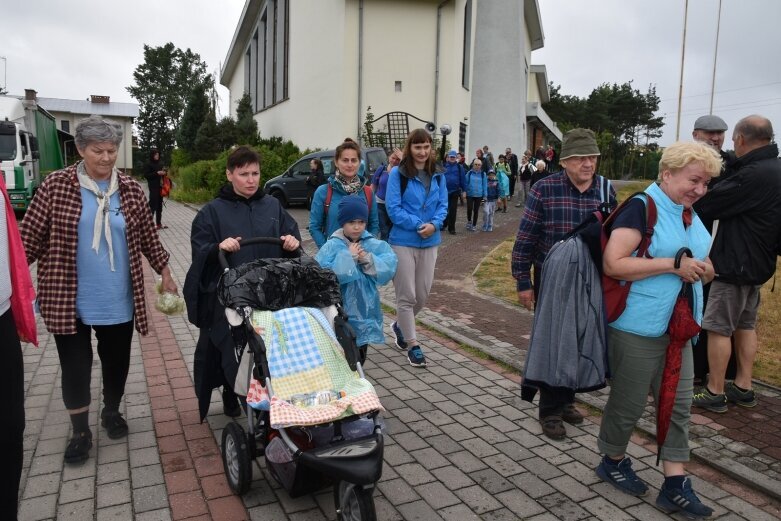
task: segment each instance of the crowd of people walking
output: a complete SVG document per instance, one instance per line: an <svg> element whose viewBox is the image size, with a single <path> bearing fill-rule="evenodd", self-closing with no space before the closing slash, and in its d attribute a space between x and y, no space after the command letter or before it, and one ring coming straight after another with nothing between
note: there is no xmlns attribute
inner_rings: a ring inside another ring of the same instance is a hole
<svg viewBox="0 0 781 521"><path fill-rule="evenodd" d="M664 475L656 503L662 510L707 518L714 511L700 501L684 468L689 458L688 432L692 405L723 413L730 403L749 408L757 405L750 375L757 348L755 327L760 286L772 277L781 236L781 168L770 122L759 115L742 118L733 129L734 152L721 151L727 125L715 115L697 119L692 142L678 142L663 150L657 180L625 204L612 218L599 269L605 277L628 282L623 311L607 326L604 357L612 386L597 441L603 458L595 470L600 478L623 492L641 497L649 486L635 474L626 446L651 392L661 412L660 395L669 394L669 425L658 447ZM384 343L378 286L393 282L397 319L390 325L395 345L413 368L426 368L428 363L418 338L416 316L425 308L433 283L442 232L459 233L459 208L466 205L463 226L468 233L493 231L495 213L523 206L511 259L520 305L541 315L552 308L539 305L545 294L542 282L551 276L546 258L556 243L571 235L597 210L609 215L617 205L615 189L597 173L600 152L593 130L578 128L565 133L559 156L550 144L516 156L509 147L495 159L487 145L475 150L472 160L454 149L437 161L431 134L422 128L411 131L401 149L394 149L369 182L361 168L361 145L347 137L335 150L334 173L325 180L320 162L312 163L309 231L319 252L314 259L337 275L349 319L354 323L362 362L371 357L371 345ZM2 435L12 455L3 476L2 513L16 513L24 421L20 342L35 340L29 327L31 307L19 304L20 295L33 295L26 264L38 264L37 306L48 330L54 337L62 372L62 395L72 426L63 460L74 465L88 459L93 440L88 417L94 331L103 378L101 424L111 439L125 437L131 428L119 410L128 374L133 329L144 335L149 329L144 292L142 258L161 276L163 291L179 293L168 266L169 255L155 230L162 229L161 180L168 174L155 150L145 172L150 191L148 201L138 182L114 168L123 133L117 125L94 115L76 126L75 143L83 161L46 177L18 229L6 196L0 199L0 333L11 342L3 365L4 410L14 425ZM198 211L191 229L192 262L183 289L189 320L201 330L193 364L201 419L207 415L212 389L222 387L224 412L232 417L240 413L232 385L238 368L224 308L217 302L218 251L230 253L234 262L300 255L301 234L293 217L260 187L260 156L249 147L238 147L227 157L226 182L218 196ZM556 367L536 366L543 376L522 387L521 397L530 401L539 393L538 412L542 433L553 441L567 439L567 426L584 422L575 402L579 387L554 384ZM679 345L673 385L663 377L670 365L671 317L683 295L697 327L707 331L710 377L701 389L694 390L696 334L685 337ZM277 237L281 244L241 247L241 239L256 236ZM547 350L559 353L561 336L551 335L529 348ZM726 366L734 342L737 357L737 377L725 383ZM637 252L646 235L650 235L646 251Z"/></svg>

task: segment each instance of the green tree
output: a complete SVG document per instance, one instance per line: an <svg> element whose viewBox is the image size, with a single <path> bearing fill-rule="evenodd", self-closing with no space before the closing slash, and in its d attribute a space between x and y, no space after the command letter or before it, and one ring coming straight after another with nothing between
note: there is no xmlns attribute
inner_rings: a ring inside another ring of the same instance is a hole
<svg viewBox="0 0 781 521"><path fill-rule="evenodd" d="M144 62L137 66L133 74L134 83L126 89L139 103L139 116L136 122L139 134L139 144L142 149L158 148L163 156L167 160L174 146L178 129L184 113L187 97L195 85L214 81L206 72L206 65L197 53L192 52L189 48L183 51L170 42L160 47L144 46Z"/></svg>
<svg viewBox="0 0 781 521"><path fill-rule="evenodd" d="M251 99L249 93L245 92L243 96L238 101L236 113L236 129L237 133L236 138L236 143L256 146L260 143L260 139L257 122L254 118Z"/></svg>
<svg viewBox="0 0 781 521"><path fill-rule="evenodd" d="M197 132L194 142L193 152L191 154L191 158L196 161L201 160L209 160L213 159L221 152L221 148L216 119L214 113L210 111L202 123Z"/></svg>
<svg viewBox="0 0 781 521"><path fill-rule="evenodd" d="M204 83L198 83L192 89L187 99L186 107L177 133L177 146L192 155L194 150L196 136L200 127L206 119L210 112L209 100L207 96L207 85Z"/></svg>
<svg viewBox="0 0 781 521"><path fill-rule="evenodd" d="M217 124L217 133L221 150L226 150L240 143L239 134L235 120L230 117L223 117Z"/></svg>
<svg viewBox="0 0 781 521"><path fill-rule="evenodd" d="M658 110L660 101L656 93L655 86L650 85L646 94L634 88L631 81L620 84L600 84L585 98L561 94L561 86L550 84L550 101L544 105L545 110L563 131L578 127L590 128L596 132L601 153L600 164L600 172L605 175L625 177L636 173L636 160L640 157L640 152L656 147L655 139L659 139L664 122L662 118L655 115ZM648 153L643 156L647 162Z"/></svg>

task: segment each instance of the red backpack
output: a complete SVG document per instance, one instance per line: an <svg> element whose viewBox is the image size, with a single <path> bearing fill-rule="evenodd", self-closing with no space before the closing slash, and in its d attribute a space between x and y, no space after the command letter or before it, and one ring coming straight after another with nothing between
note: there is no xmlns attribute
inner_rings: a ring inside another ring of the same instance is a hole
<svg viewBox="0 0 781 521"><path fill-rule="evenodd" d="M323 234L325 233L327 228L327 222L328 212L330 207L333 194L333 186L329 183L327 187L327 191L324 206ZM366 198L368 208L371 213L371 208L373 193L371 186L365 184L363 187L364 194Z"/></svg>
<svg viewBox="0 0 781 521"><path fill-rule="evenodd" d="M657 219L657 211L655 203L651 197L644 192L636 192L630 196L611 212L608 206L603 204L585 220L567 235L567 237L578 235L587 246L592 260L601 276L603 299L608 324L618 319L625 309L628 295L633 281L624 281L613 278L604 274L602 266L602 255L610 236L612 225L615 219L624 209L629 201L640 195L645 200L645 231L638 246L636 256L650 258L648 252Z"/></svg>

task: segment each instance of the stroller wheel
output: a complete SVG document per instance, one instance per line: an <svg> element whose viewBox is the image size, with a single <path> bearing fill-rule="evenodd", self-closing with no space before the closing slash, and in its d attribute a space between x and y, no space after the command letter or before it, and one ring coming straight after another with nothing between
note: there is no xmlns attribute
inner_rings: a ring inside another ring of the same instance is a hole
<svg viewBox="0 0 781 521"><path fill-rule="evenodd" d="M376 521L376 515L374 503L372 495L375 487L368 488L343 481L339 481L334 486L334 498L337 515L337 519L341 521Z"/></svg>
<svg viewBox="0 0 781 521"><path fill-rule="evenodd" d="M242 427L237 422L230 422L225 427L222 434L222 457L224 466L224 470L230 487L235 494L241 495L249 489L252 479L252 459L246 435Z"/></svg>

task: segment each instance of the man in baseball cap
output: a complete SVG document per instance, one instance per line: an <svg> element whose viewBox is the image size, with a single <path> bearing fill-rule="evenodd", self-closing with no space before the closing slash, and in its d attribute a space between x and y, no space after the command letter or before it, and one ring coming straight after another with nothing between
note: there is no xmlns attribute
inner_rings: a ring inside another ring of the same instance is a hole
<svg viewBox="0 0 781 521"><path fill-rule="evenodd" d="M725 137L725 133L728 127L725 121L720 117L713 115L705 115L696 119L692 135L694 140L708 144L721 154Z"/></svg>

